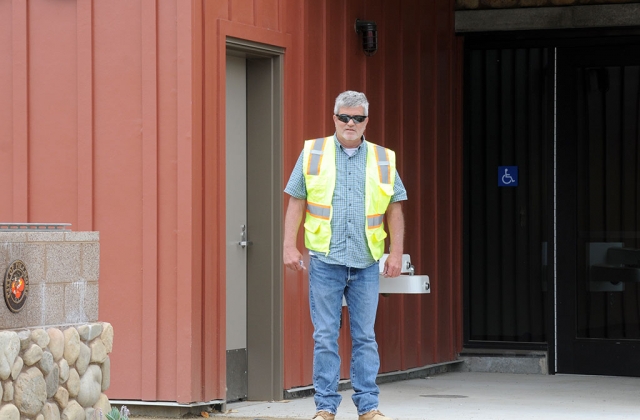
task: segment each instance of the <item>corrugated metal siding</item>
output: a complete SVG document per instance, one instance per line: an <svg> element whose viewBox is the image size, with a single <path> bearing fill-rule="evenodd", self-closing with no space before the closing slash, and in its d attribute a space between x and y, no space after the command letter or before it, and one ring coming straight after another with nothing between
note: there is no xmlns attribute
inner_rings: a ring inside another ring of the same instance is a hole
<svg viewBox="0 0 640 420"><path fill-rule="evenodd" d="M94 229L101 231L100 319L109 320L117 333L117 341L111 356L112 374L112 386L118 395L141 395L140 379L142 373L141 358L132 358L132 354L142 354L141 333L146 326L142 324L142 312L148 310L141 305L142 297L150 292L145 286L146 269L142 265L142 176L141 165L142 117L141 112L142 94L140 2L131 2L116 8L102 2L93 2L94 29L93 72L94 134ZM155 360L155 350L146 356ZM131 278L127 283L122 276ZM133 38L139 42L130 42Z"/></svg>
<svg viewBox="0 0 640 420"><path fill-rule="evenodd" d="M460 269L461 149L459 127L460 76L458 56L461 50L453 34L453 2L389 1L317 1L305 3L303 16L305 36L303 74L302 137L287 137L285 147L285 173L287 178L301 149L302 140L334 132L331 117L335 96L345 89L363 90L371 102L367 138L397 151L400 172L410 197L404 208L407 226L405 251L411 254L417 272L431 275L432 294L420 296L393 296L381 298L376 329L380 350L382 372L402 370L455 359L461 344ZM285 302L296 302L285 307L285 388L310 384L312 365L312 327L309 320L306 279L287 271L285 281ZM365 57L354 29L355 18L377 21L379 51L372 57ZM340 344L342 364L341 377L349 376L350 345L346 310Z"/></svg>
<svg viewBox="0 0 640 420"><path fill-rule="evenodd" d="M12 195L13 189L12 165L13 135L13 110L15 102L13 98L14 83L13 78L13 65L14 61L12 40L13 26L12 6L10 2L0 2L0 56L5 58L0 60L0 99L0 134L0 168L4 168L0 177L0 190L6 193L5 199L0 201L0 212L5 218L13 215L13 199Z"/></svg>
<svg viewBox="0 0 640 420"><path fill-rule="evenodd" d="M453 1L398 1L200 0L103 2L90 0L67 2L13 0L0 3L0 186L6 197L0 203L0 220L22 222L71 222L74 229L101 231L100 319L111 322L116 330L109 398L189 402L225 398L224 295L224 203L215 192L224 191L224 37L228 35L285 47L285 122L284 173L288 176L304 139L332 132L331 113L334 97L345 88L365 90L372 102L368 137L398 151L401 172L411 198L405 207L408 227L406 246L419 272L432 275L433 294L420 297L389 297L381 301L378 329L384 372L453 359L459 343L460 181L457 99L457 50L453 30ZM285 274L285 388L311 383L312 344L305 279ZM356 18L377 20L379 31L379 51L373 58L364 57L353 27ZM349 361L347 334L341 338L342 360Z"/></svg>

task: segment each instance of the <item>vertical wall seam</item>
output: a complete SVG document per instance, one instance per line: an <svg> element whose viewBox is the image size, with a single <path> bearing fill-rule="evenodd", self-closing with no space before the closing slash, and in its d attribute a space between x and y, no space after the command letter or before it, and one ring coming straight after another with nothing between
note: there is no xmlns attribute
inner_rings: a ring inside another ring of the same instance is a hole
<svg viewBox="0 0 640 420"><path fill-rule="evenodd" d="M435 253L433 270L436 289L432 281L431 294L435 290L433 315L434 319L433 324L436 330L434 336L439 338L439 323L440 300L441 292L438 283L441 263L440 263L441 253L439 247L440 223L434 223L433 239ZM439 106L432 107L432 116L433 126L432 130L434 139L432 147L433 165L431 171L433 182L433 196L438 197L439 189L438 140L440 137L440 130L438 114ZM434 21L435 35L432 39L434 55L433 90L434 103L438 104L440 90L438 89L440 76L439 67L439 37L441 33L438 29L438 23ZM432 356L434 360L439 360L439 352L438 339L432 341ZM438 201L437 199L433 201L433 209L436 220L440 220ZM433 15L434 20L438 13L437 7L434 3L434 11Z"/></svg>
<svg viewBox="0 0 640 420"><path fill-rule="evenodd" d="M404 74L404 54L406 31L405 27L401 27L399 39L399 44L397 48L400 53L400 59L397 60L398 71L397 75L401 75L401 81ZM404 125L402 119L405 108L405 99L403 95L398 102L400 119L399 130L399 136L401 143L404 142ZM405 305L408 297L403 295L399 299L402 303L399 309L400 314L399 315L400 319L405 319ZM399 342L405 344L405 333L404 322L399 324ZM399 353L400 357L399 363L402 370L406 365L404 349L401 349ZM398 6L399 8L398 15L402 21L403 15L403 3L399 1ZM403 81L399 82L401 92L403 89ZM405 235L406 233L406 219L405 221ZM383 133L387 134L384 130Z"/></svg>
<svg viewBox="0 0 640 420"><path fill-rule="evenodd" d="M29 222L28 215L28 170L29 166L28 145L29 132L28 123L29 119L28 98L29 89L28 82L28 13L26 0L12 0L12 42L13 114L13 147L12 160L13 190L12 195L13 201L12 214L13 222Z"/></svg>
<svg viewBox="0 0 640 420"><path fill-rule="evenodd" d="M254 27L258 27L258 20L257 13L258 9L257 4L258 6L258 2L257 0L253 0L253 25Z"/></svg>
<svg viewBox="0 0 640 420"><path fill-rule="evenodd" d="M451 253L451 260L452 294L450 298L451 306L452 320L450 333L451 337L448 359L457 358L457 349L459 345L463 327L460 306L463 298L462 277L461 278L463 241L461 229L463 225L462 208L462 198L464 186L462 136L463 128L462 111L462 96L463 76L462 71L463 55L462 51L463 39L454 36L451 43L452 52L451 81L451 93L452 101L451 112L452 140L453 144L451 161L453 168L452 210ZM451 14L452 24L451 29L455 28L455 13L452 9Z"/></svg>
<svg viewBox="0 0 640 420"><path fill-rule="evenodd" d="M285 4L282 0L278 0L278 4L277 9L278 7L277 21L274 30L278 31L276 32L286 33L286 25L284 24L285 20L286 11L285 8Z"/></svg>
<svg viewBox="0 0 640 420"><path fill-rule="evenodd" d="M327 62L328 62L327 57L328 33L327 26L329 11L329 6L328 1L324 0L323 4L321 20L322 34L321 38L322 42L322 46L321 50L322 52L320 65L322 69L324 77L322 79L323 85L321 91L323 96L320 99L321 103L327 103L328 95L327 88L330 75ZM326 107L324 107L321 115L322 121L327 121L327 114Z"/></svg>
<svg viewBox="0 0 640 420"><path fill-rule="evenodd" d="M142 316L141 367L144 374L141 379L141 395L144 400L155 400L157 396L157 374L158 276L158 112L157 75L158 71L157 50L157 0L143 0L141 4L141 34L142 138L142 297Z"/></svg>
<svg viewBox="0 0 640 420"><path fill-rule="evenodd" d="M348 33L349 25L345 18L350 15L349 14L348 2L343 2L342 12L339 19L344 21L339 30L343 32L342 39L347 40L350 38L350 34ZM340 46L340 51L342 55L342 59L345 66L348 61L348 50L347 43ZM340 71L341 79L341 92L347 89L347 71ZM366 87L366 74L367 68L366 63L362 67L363 77L362 84L363 88ZM323 50L326 51L328 42L327 38L329 35L329 30L326 30L324 39L326 43ZM328 13L325 13L325 23L322 27L327 28ZM325 67L325 74L328 78L329 74L328 67ZM329 101L329 102L333 111L333 104ZM330 96L326 97L330 100ZM328 82L325 87L328 85Z"/></svg>
<svg viewBox="0 0 640 420"><path fill-rule="evenodd" d="M193 290L193 263L192 259L193 225L193 117L193 85L192 60L193 56L192 43L192 18L193 6L192 1L178 1L177 6L177 162L177 265L178 280L182 285L182 291L176 295L176 367L180 366L176 373L176 393L178 402L190 402L194 400L194 391L192 387L193 371L195 363L193 345L194 341L193 316L194 309Z"/></svg>
<svg viewBox="0 0 640 420"><path fill-rule="evenodd" d="M416 62L417 70L416 72L417 76L415 91L419 94L415 104L415 113L418 117L422 115L422 106L421 96L423 80L423 69L422 62L424 51L422 35L423 27L417 29L416 43L417 41L416 52L417 58ZM425 363L421 359L422 349L420 344L421 340L416 343L414 351L415 360L421 365ZM418 217L410 222L414 226L411 231L418 232L422 232L422 218ZM419 140L423 138L423 119L419 117L419 122L416 126L416 136ZM423 329L423 317L419 316L416 320L416 327L417 335L414 331L415 336L420 337L420 333ZM418 156L422 156L422 141L417 141L416 150ZM420 158L416 165L416 173L422 173L423 166ZM422 191L422 177L417 177L417 191ZM404 156L404 147L405 141L400 142L400 151ZM420 307L425 308L424 299L420 299ZM420 14L420 4L418 4L418 14ZM407 369L407 365L403 365L403 369ZM403 311L402 315L403 319L405 315ZM413 199L419 199L417 196ZM403 111L401 115L405 115ZM404 100L402 102L404 107ZM403 168L405 163L403 162Z"/></svg>
<svg viewBox="0 0 640 420"><path fill-rule="evenodd" d="M76 228L81 231L93 231L93 99L93 35L92 0L79 0L77 4L77 98L77 116L78 120L77 133L77 222Z"/></svg>
<svg viewBox="0 0 640 420"><path fill-rule="evenodd" d="M292 109L296 110L297 113L293 119L298 125L295 130L290 130L296 133L291 136L292 140L297 134L302 138L304 116L305 114L304 107L305 103L303 98L305 97L304 93L306 76L306 71L299 71L299 85L290 88L292 99ZM296 22L296 32L292 31L296 45L301 47L297 49L293 49L291 55L296 54L301 65L305 67L305 41L303 36L307 19L307 14L308 6L306 2L301 2L300 9L301 23ZM303 383L306 378L305 374L307 369L308 364L305 364L305 355L301 354L298 359L297 384ZM307 331L304 321L299 321L297 324L298 328L296 337L304 337ZM298 320L306 320L305 305L296 305L297 310ZM299 292L298 301L303 302L307 295L303 293L304 287L302 286L295 289ZM288 173L283 174L281 189L283 191L290 175L291 168ZM290 54L290 61L285 61L285 65L293 74L294 62ZM284 213L289 204L287 199L287 205L283 205L283 211L282 222L284 227ZM286 136L283 146L283 152L288 147ZM296 343L298 349L305 349L304 345ZM295 95L293 92L298 89L303 94ZM303 281L298 281L298 284L302 285ZM296 100L295 107L293 104L294 100ZM283 283L283 287L286 287L286 283ZM286 119L284 123L286 130ZM285 385L287 381L285 377ZM291 377L295 376L292 373ZM286 364L284 369L286 370Z"/></svg>
<svg viewBox="0 0 640 420"><path fill-rule="evenodd" d="M194 338L192 349L194 364L192 371L191 387L193 391L193 397L199 400L203 400L203 386L204 382L203 365L204 356L203 351L203 307L205 303L203 275L203 242L204 236L202 232L203 226L203 169L202 165L203 137L203 54L203 0L192 0L190 41L192 54L190 62L191 76L190 90L192 97L191 115L192 139L193 144L191 153L192 205L191 241L193 250L191 254L193 287L191 297L194 303L192 315Z"/></svg>
<svg viewBox="0 0 640 420"><path fill-rule="evenodd" d="M447 131L448 140L444 147L446 154L446 161L448 177L446 208L446 234L445 238L447 242L444 248L446 252L443 261L443 268L453 280L453 254L454 244L452 240L455 227L455 209L454 200L455 192L459 185L456 181L454 164L455 156L455 130L453 122L454 108L455 76L454 63L454 38L443 33L443 36L447 51L446 58L446 104L444 105L445 121L443 125ZM450 360L453 346L454 317L452 308L454 300L455 281L448 281L447 286L447 306L443 308L447 318L447 324L443 325L447 330L448 343L445 348L440 347L437 361ZM447 26L453 34L453 6L448 10L449 18Z"/></svg>
<svg viewBox="0 0 640 420"><path fill-rule="evenodd" d="M208 87L207 78L207 26L206 7L203 1L199 15L201 34L201 42L199 53L202 61L199 68L202 90L202 99L200 110L202 117L200 124L201 142L200 146L201 190L200 212L202 216L201 223L203 233L201 237L200 248L200 270L202 279L201 290L201 325L199 333L201 337L201 390L201 399L210 401L217 390L212 389L216 372L214 365L214 359L218 354L214 351L208 351L208 343L206 333L217 326L210 319L210 310L206 304L209 299L210 289L206 282L208 272L207 261L207 235L206 231L208 220L206 210L205 188L208 184L206 168L207 159L206 150L207 128L206 123L207 113L207 97L205 93Z"/></svg>
<svg viewBox="0 0 640 420"><path fill-rule="evenodd" d="M458 296L461 296L458 286L457 278L458 278L457 250L456 246L461 244L458 233L458 228L463 221L459 216L459 202L458 197L460 192L463 188L463 182L459 176L459 161L460 157L459 148L459 124L457 124L460 114L459 110L458 89L460 79L459 70L459 38L454 38L452 42L452 68L451 94L452 102L450 110L451 114L452 140L451 155L452 175L454 189L452 190L451 239L450 249L451 255L449 268L452 280L452 290L450 311L451 321L450 326L449 351L447 358L456 357L458 327L459 321L457 305L458 303Z"/></svg>

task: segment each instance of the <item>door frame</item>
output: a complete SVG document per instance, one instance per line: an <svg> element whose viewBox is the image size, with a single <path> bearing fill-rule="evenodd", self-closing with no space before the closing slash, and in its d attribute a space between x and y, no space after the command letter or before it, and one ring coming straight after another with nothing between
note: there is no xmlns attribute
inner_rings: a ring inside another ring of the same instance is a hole
<svg viewBox="0 0 640 420"><path fill-rule="evenodd" d="M546 337L546 342L535 342L472 340L470 332L471 314L469 310L472 292L468 280L471 276L469 264L470 242L468 227L470 220L470 209L469 202L465 203L464 228L464 259L465 263L463 271L464 311L464 324L463 329L464 347L470 349L492 349L497 355L504 351L510 354L514 351L548 351L547 359L548 371L552 374L554 367L553 350L555 346L555 320L554 303L555 295L553 271L553 252L554 248L553 221L554 210L553 203L553 172L548 170L546 175L540 178L540 182L545 183L547 190L546 202L543 206L550 222L542 227L547 232L546 253L541 252L548 271L548 292L544 298L543 314ZM480 34L466 34L465 39L465 60L469 59L471 49L512 49L527 48L554 49L549 41L541 38L539 33L535 34L527 34L531 39L521 33L496 34L488 33ZM545 137L543 147L547 149L543 156L553 156L553 92L548 92L547 111L547 118L551 123L544 132ZM470 189L469 180L465 176L464 193L465 200L470 200ZM469 114L473 111L469 98L465 96L464 110L465 114ZM466 150L464 154L465 173L470 165L471 152ZM470 126L468 118L464 116L464 130L469 130ZM465 72L464 84L470 83L470 76ZM552 168L551 163L546 166ZM549 87L554 88L552 83Z"/></svg>
<svg viewBox="0 0 640 420"><path fill-rule="evenodd" d="M225 59L227 54L245 57L247 61L247 224L251 245L247 249L247 343L248 365L248 400L281 400L283 396L284 377L283 370L283 278L281 257L282 231L282 156L283 152L284 48L277 47L227 36Z"/></svg>
<svg viewBox="0 0 640 420"><path fill-rule="evenodd" d="M634 53L640 44L640 39L636 38L624 42L605 45L594 51L594 46L579 46L559 48L557 80L559 86L566 81L570 84L569 90L558 90L558 116L562 115L566 118L558 118L557 129L558 146L557 151L558 172L557 217L557 247L562 251L556 255L566 263L557 265L558 278L566 281L558 283L557 294L558 307L557 314L557 357L558 367L556 371L560 373L594 374L598 375L635 376L640 370L640 362L632 356L640 349L640 341L624 339L601 339L576 337L577 288L576 283L587 280L580 276L575 263L579 259L577 253L578 230L576 214L579 204L575 184L565 180L573 175L577 175L578 155L578 140L575 135L576 119L576 112L566 110L573 109L575 94L570 93L575 90L570 82L575 77L572 65L601 66L617 66L628 63L628 57L637 57ZM605 366L593 359L594 354L603 355L608 361ZM640 59L636 58L637 63L632 65L640 65Z"/></svg>
<svg viewBox="0 0 640 420"><path fill-rule="evenodd" d="M465 33L465 48L471 47L488 49L542 47L547 47L554 50L565 47L583 47L604 46L616 44L623 45L640 38L640 28L591 28L571 30L542 30ZM557 365L559 346L567 345L558 332L558 319L563 313L558 310L558 305L565 305L566 295L561 294L558 289L559 277L558 273L557 248L567 244L560 241L556 230L558 217L556 204L558 196L568 192L556 190L557 152L563 153L557 150L557 121L551 128L547 147L552 161L547 176L549 196L547 202L550 221L547 227L549 242L546 255L548 263L551 292L547 297L547 311L545 315L547 331L547 340L546 347L548 354L548 370L550 374L558 373ZM509 350L525 348L529 350L535 347L529 344L521 345L517 343L468 341L468 306L465 302L465 325L464 329L465 347ZM468 301L469 287L467 281L468 269L465 265L464 285L465 301ZM555 118L558 106L554 104L551 110ZM465 112L470 112L469 104L465 102L464 106ZM467 243L465 238L465 255Z"/></svg>

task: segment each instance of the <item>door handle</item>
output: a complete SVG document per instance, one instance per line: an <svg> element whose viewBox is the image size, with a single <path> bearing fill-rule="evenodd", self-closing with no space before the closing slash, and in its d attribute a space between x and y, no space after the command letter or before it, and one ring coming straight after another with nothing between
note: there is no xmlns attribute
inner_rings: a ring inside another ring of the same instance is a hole
<svg viewBox="0 0 640 420"><path fill-rule="evenodd" d="M244 248L252 244L252 242L247 240L247 236L246 225L242 224L244 225L241 225L241 240L237 243L243 248Z"/></svg>

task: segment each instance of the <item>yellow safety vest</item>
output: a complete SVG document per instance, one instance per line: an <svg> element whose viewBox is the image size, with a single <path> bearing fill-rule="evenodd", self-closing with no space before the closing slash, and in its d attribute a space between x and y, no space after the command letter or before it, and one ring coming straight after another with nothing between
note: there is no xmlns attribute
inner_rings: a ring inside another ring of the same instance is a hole
<svg viewBox="0 0 640 420"><path fill-rule="evenodd" d="M336 149L333 135L328 137L305 141L303 157L303 170L306 183L307 195L307 210L304 224L305 232L305 246L310 250L329 254L331 235L332 202L336 179ZM369 249L373 258L378 261L384 253L384 240L387 236L384 227L383 218L393 193L396 169L395 153L391 150L367 141L367 156L365 190L366 226L365 230Z"/></svg>

